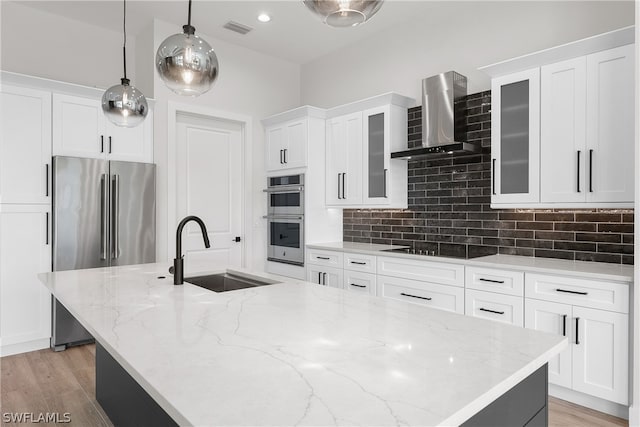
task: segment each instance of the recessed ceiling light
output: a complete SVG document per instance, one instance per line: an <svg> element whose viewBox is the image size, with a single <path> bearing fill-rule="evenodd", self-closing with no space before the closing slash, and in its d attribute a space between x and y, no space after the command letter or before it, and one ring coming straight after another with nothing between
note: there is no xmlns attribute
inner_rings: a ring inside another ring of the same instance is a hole
<svg viewBox="0 0 640 427"><path fill-rule="evenodd" d="M271 19L271 18L268 14L264 13L261 13L257 18L259 21L265 23L270 21Z"/></svg>

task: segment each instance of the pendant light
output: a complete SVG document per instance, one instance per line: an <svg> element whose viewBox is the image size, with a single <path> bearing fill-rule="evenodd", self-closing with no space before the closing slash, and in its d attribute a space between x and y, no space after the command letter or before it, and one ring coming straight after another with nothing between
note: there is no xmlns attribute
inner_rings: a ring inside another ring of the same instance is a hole
<svg viewBox="0 0 640 427"><path fill-rule="evenodd" d="M324 23L333 27L353 27L361 24L369 20L382 6L383 0L304 0L304 4L313 12L321 17Z"/></svg>
<svg viewBox="0 0 640 427"><path fill-rule="evenodd" d="M206 41L195 35L195 29L191 24L191 0L189 0L188 13L188 24L183 26L183 33L170 36L161 43L156 54L156 68L160 76L169 89L180 95L193 96L198 96L206 92L211 88L219 73L218 59L213 49Z"/></svg>
<svg viewBox="0 0 640 427"><path fill-rule="evenodd" d="M106 90L102 98L102 108L105 115L111 122L118 126L125 127L134 127L143 122L148 112L148 105L145 96L137 89L130 85L130 81L126 75L126 0L123 0L123 77L121 80L121 84L113 86Z"/></svg>

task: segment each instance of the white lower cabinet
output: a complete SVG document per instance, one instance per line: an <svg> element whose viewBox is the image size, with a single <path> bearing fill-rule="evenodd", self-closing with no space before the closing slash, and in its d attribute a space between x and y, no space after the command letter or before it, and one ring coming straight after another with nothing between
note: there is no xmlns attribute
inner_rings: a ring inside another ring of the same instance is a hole
<svg viewBox="0 0 640 427"><path fill-rule="evenodd" d="M396 277L392 277L377 275L377 295L389 298L408 302L442 310L464 314L464 288L406 279Z"/></svg>
<svg viewBox="0 0 640 427"><path fill-rule="evenodd" d="M488 319L523 327L524 322L523 319L524 302L522 297L494 293L470 289L466 289L465 294L465 314L470 316Z"/></svg>
<svg viewBox="0 0 640 427"><path fill-rule="evenodd" d="M336 268L317 265L308 265L307 270L307 281L318 284L338 288L343 288L343 270L340 268Z"/></svg>
<svg viewBox="0 0 640 427"><path fill-rule="evenodd" d="M4 356L48 347L51 334L51 295L37 277L38 273L49 272L51 267L51 254L48 235L50 227L48 205L0 205L0 355Z"/></svg>
<svg viewBox="0 0 640 427"><path fill-rule="evenodd" d="M354 292L367 293L371 295L376 295L376 275L369 273L361 273L363 272L344 270L343 289Z"/></svg>
<svg viewBox="0 0 640 427"><path fill-rule="evenodd" d="M628 368L629 340L628 331L629 319L627 314L595 309L548 301L542 301L527 298L525 304L525 327L566 336L569 340L569 347L549 362L549 382L597 397L624 405L628 405Z"/></svg>

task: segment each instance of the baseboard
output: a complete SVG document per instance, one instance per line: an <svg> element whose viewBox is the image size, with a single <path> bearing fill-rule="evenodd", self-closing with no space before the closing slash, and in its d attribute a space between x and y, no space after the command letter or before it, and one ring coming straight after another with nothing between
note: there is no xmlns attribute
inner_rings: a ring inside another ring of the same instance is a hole
<svg viewBox="0 0 640 427"><path fill-rule="evenodd" d="M49 348L50 346L50 338L46 338L27 342L8 345L4 345L0 346L0 357L8 356L23 353L44 349Z"/></svg>
<svg viewBox="0 0 640 427"><path fill-rule="evenodd" d="M549 383L549 395L567 401L611 415L628 420L629 418L629 408L626 406L592 396Z"/></svg>

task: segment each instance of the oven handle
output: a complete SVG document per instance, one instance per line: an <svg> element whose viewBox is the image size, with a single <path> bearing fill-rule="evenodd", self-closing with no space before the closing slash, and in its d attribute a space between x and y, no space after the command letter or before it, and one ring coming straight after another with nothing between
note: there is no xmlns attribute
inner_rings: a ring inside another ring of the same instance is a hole
<svg viewBox="0 0 640 427"><path fill-rule="evenodd" d="M273 219L292 220L303 220L303 216L293 216L275 215L263 215L262 218L267 219Z"/></svg>
<svg viewBox="0 0 640 427"><path fill-rule="evenodd" d="M262 191L266 193L286 193L299 192L303 191L303 187L301 186L289 187L291 186L284 186L280 187L263 189Z"/></svg>

